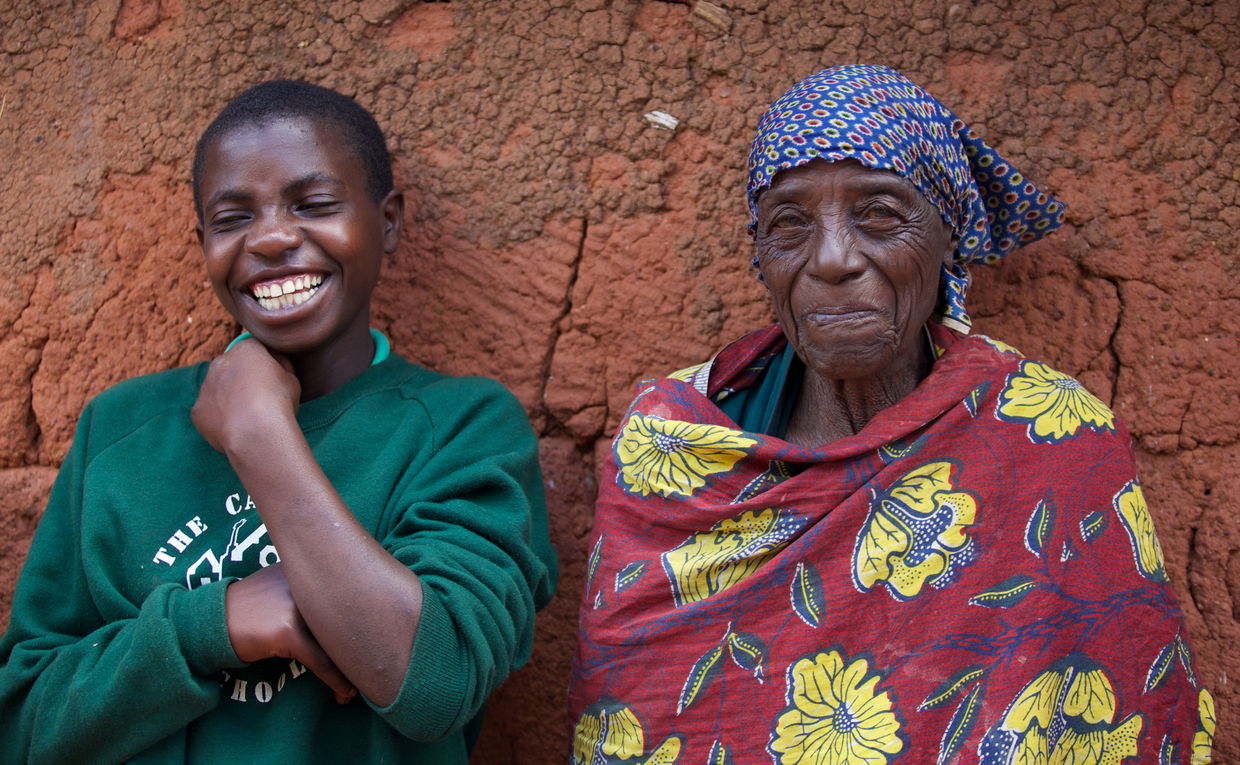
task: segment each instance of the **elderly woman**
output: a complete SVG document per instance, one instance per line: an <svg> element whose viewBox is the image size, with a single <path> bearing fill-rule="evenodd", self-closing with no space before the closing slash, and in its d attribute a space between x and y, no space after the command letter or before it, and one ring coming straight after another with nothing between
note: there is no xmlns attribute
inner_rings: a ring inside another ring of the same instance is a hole
<svg viewBox="0 0 1240 765"><path fill-rule="evenodd" d="M757 265L780 323L735 341L706 363L642 385L617 434L599 500L570 697L574 763L1038 763L1207 762L1214 728L1213 701L1200 682L1134 465L1129 436L1110 411L1070 377L970 330L964 303L969 263L990 263L1059 226L1063 205L1037 188L935 99L896 71L874 65L827 69L796 84L762 117L750 155L748 193Z"/></svg>

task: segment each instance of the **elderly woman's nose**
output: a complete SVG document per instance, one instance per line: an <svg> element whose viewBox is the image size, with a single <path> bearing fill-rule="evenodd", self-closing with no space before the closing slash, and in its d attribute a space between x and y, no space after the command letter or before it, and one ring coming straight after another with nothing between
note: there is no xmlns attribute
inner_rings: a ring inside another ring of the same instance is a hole
<svg viewBox="0 0 1240 765"><path fill-rule="evenodd" d="M816 277L830 283L839 283L858 276L865 268L865 258L857 251L854 240L838 227L828 226L823 228L813 242L806 269Z"/></svg>

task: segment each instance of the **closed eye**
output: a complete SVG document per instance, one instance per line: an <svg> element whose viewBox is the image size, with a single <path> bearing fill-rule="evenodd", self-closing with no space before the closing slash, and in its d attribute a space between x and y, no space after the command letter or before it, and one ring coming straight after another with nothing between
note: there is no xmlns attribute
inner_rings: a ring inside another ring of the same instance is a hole
<svg viewBox="0 0 1240 765"><path fill-rule="evenodd" d="M304 200L297 204L296 209L298 213L306 214L312 216L327 215L338 211L340 204L338 200L331 198L316 197Z"/></svg>
<svg viewBox="0 0 1240 765"><path fill-rule="evenodd" d="M232 230L236 228L245 222L250 218L249 214L241 211L228 211L215 214L210 221L210 227L212 231L219 232L224 232Z"/></svg>

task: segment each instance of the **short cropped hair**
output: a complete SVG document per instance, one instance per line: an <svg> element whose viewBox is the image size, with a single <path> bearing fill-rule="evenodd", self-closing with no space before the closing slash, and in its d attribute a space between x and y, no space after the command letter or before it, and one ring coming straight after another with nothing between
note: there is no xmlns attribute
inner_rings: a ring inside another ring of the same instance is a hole
<svg viewBox="0 0 1240 765"><path fill-rule="evenodd" d="M391 161L384 136L373 116L354 100L328 88L300 81L288 80L272 80L253 86L231 100L210 123L196 145L192 169L192 186L194 202L198 217L202 218L201 180L208 151L219 138L239 127L261 125L282 119L303 119L316 123L326 123L337 129L345 146L355 154L362 166L368 195L376 202L381 201L393 188Z"/></svg>

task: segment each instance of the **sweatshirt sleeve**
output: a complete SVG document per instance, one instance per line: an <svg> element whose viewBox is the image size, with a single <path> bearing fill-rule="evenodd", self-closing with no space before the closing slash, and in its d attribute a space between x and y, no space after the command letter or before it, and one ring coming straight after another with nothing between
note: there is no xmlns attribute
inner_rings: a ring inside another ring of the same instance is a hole
<svg viewBox="0 0 1240 765"><path fill-rule="evenodd" d="M520 405L510 393L492 380L454 378L428 386L419 396L433 427L434 454L401 486L399 519L383 545L420 577L423 589L423 608L407 673L396 700L377 711L404 735L416 740L436 740L462 727L479 713L489 693L527 660L531 652L535 610L550 600L557 574L557 561L549 541L536 438Z"/></svg>
<svg viewBox="0 0 1240 765"><path fill-rule="evenodd" d="M121 618L104 618L96 604L96 591L109 582L86 576L82 537L85 494L92 450L92 426L98 419L93 403L83 412L72 447L58 475L16 588L9 627L0 644L0 762L59 763L77 761L122 761L181 728L216 705L220 696L218 679L210 675L222 667L239 665L228 639L224 617L224 581L192 590L173 584L160 585Z"/></svg>

